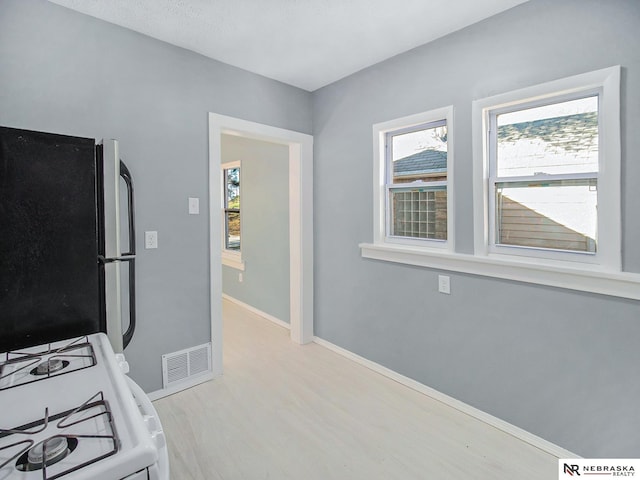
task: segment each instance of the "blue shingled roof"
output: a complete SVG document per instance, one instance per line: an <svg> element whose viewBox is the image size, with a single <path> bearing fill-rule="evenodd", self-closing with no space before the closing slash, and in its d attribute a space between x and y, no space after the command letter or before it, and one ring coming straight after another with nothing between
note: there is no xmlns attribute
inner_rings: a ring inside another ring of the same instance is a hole
<svg viewBox="0 0 640 480"><path fill-rule="evenodd" d="M447 152L435 150L425 150L394 161L394 176L408 176L429 173L441 173L446 172L447 162Z"/></svg>

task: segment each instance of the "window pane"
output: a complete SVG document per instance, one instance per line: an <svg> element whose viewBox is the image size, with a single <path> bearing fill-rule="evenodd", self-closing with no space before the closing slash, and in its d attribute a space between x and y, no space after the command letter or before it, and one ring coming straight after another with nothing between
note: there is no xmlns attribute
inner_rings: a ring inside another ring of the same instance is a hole
<svg viewBox="0 0 640 480"><path fill-rule="evenodd" d="M392 184L405 183L417 181L441 181L447 179L447 124L443 121L435 123L429 128L391 136L391 142L393 170Z"/></svg>
<svg viewBox="0 0 640 480"><path fill-rule="evenodd" d="M240 167L236 167L224 170L224 179L226 192L225 197L224 227L225 229L225 249L229 250L240 251L240 239L241 235L240 226Z"/></svg>
<svg viewBox="0 0 640 480"><path fill-rule="evenodd" d="M496 184L496 244L596 253L597 198L596 179L590 180L572 180L543 183L517 182Z"/></svg>
<svg viewBox="0 0 640 480"><path fill-rule="evenodd" d="M225 211L225 225L226 237L225 248L229 250L240 250L240 212L235 211Z"/></svg>
<svg viewBox="0 0 640 480"><path fill-rule="evenodd" d="M437 188L401 189L390 189L391 226L391 236L444 240L447 240L447 194L446 187L435 187Z"/></svg>
<svg viewBox="0 0 640 480"><path fill-rule="evenodd" d="M527 176L541 173L550 174L598 172L598 96L584 98L497 115L497 177Z"/></svg>
<svg viewBox="0 0 640 480"><path fill-rule="evenodd" d="M226 207L231 208L239 208L240 192L240 182L239 178L240 170L239 168L234 168L230 169L226 169L225 171L226 193L227 191L226 200Z"/></svg>

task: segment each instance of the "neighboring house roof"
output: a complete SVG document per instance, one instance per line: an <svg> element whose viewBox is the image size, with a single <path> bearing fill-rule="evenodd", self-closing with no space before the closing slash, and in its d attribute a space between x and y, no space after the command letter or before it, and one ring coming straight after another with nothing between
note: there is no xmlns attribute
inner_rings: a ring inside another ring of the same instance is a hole
<svg viewBox="0 0 640 480"><path fill-rule="evenodd" d="M560 117L550 118L502 126L498 127L498 142L517 142L523 139L539 139L541 148L548 147L562 148L567 151L587 151L595 145L597 148L598 121L596 112L588 112Z"/></svg>
<svg viewBox="0 0 640 480"><path fill-rule="evenodd" d="M441 173L446 172L447 160L447 152L435 150L425 150L394 161L394 176L397 177L418 175L428 173Z"/></svg>
<svg viewBox="0 0 640 480"><path fill-rule="evenodd" d="M582 163L592 158L597 158L598 144L597 138L598 132L597 113L592 112L552 118L501 126L498 129L498 140L503 148L509 145L519 150L518 154L513 156L517 158L519 165L535 164L537 159L548 158L544 163L548 163L550 157L558 157L558 161L562 163ZM446 172L447 162L447 152L427 149L394 161L394 177L407 177L425 174L434 174ZM526 158L532 159L527 162Z"/></svg>
<svg viewBox="0 0 640 480"><path fill-rule="evenodd" d="M590 112L565 116L499 126L497 131L499 156L501 175L528 175L536 172L557 173L570 173L574 171L582 171L597 170L598 160L598 121L596 112Z"/></svg>

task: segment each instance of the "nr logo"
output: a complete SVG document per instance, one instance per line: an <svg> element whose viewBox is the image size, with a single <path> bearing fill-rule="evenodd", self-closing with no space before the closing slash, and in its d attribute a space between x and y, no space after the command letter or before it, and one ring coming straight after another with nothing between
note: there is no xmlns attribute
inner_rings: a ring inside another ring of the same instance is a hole
<svg viewBox="0 0 640 480"><path fill-rule="evenodd" d="M576 475L578 476L582 475L579 472L579 465L571 465L564 463L564 473L569 475L572 476Z"/></svg>

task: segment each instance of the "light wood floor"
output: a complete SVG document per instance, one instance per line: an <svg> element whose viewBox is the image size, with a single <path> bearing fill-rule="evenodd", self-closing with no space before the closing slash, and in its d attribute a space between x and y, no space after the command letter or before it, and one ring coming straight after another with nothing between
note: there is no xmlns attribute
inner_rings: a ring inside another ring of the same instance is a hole
<svg viewBox="0 0 640 480"><path fill-rule="evenodd" d="M316 344L300 346L289 341L288 331L225 300L224 305L224 376L155 402L168 439L173 480L262 479L285 480L427 479L442 480L557 479L557 458L473 418L342 357Z"/></svg>

